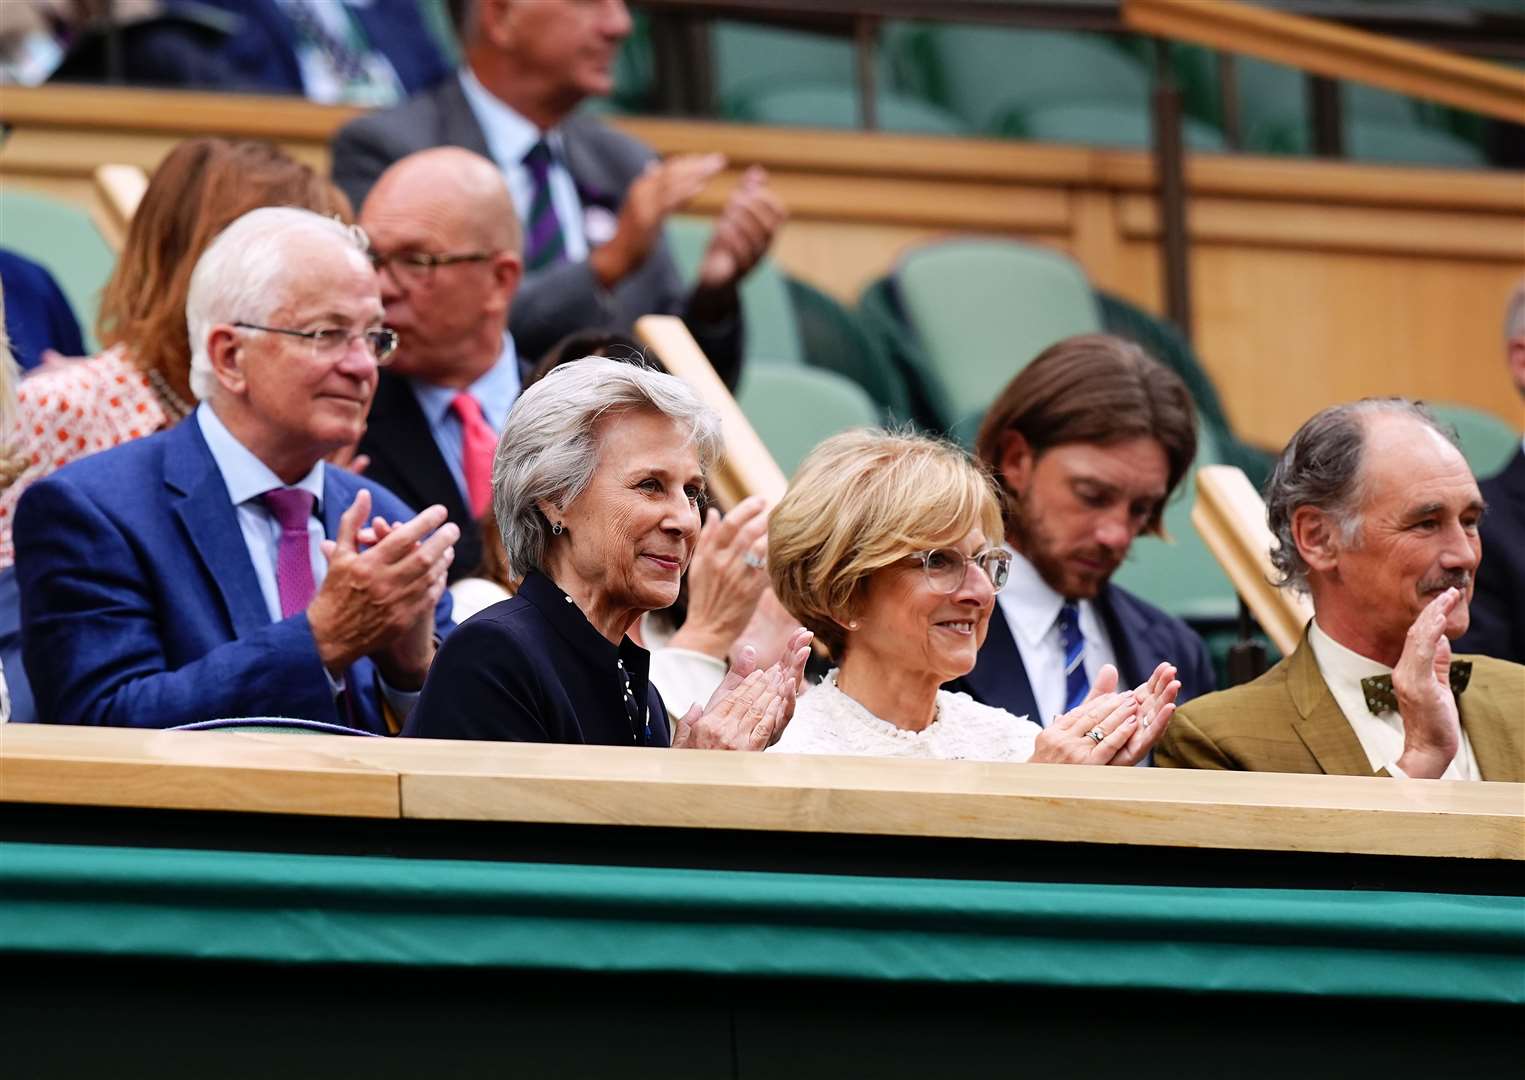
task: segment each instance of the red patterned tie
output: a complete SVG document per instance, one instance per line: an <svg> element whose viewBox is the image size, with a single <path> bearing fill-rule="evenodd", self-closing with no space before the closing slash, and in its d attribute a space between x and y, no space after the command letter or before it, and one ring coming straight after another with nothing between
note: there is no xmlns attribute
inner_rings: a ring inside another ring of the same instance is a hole
<svg viewBox="0 0 1525 1080"><path fill-rule="evenodd" d="M300 489L282 488L263 493L262 500L280 525L281 531L277 559L276 576L282 619L305 611L316 590L312 567L308 525L315 501L312 493Z"/></svg>
<svg viewBox="0 0 1525 1080"><path fill-rule="evenodd" d="M452 407L460 419L463 428L462 449L463 470L472 517L481 517L490 504L492 491L492 467L498 439L497 435L484 418L479 403L468 393L462 392L453 399Z"/></svg>

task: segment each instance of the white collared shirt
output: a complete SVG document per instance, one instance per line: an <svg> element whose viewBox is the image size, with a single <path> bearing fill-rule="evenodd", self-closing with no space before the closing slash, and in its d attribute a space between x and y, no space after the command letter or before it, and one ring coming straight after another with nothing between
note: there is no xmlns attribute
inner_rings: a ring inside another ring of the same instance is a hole
<svg viewBox="0 0 1525 1080"><path fill-rule="evenodd" d="M1011 629L1037 705L1037 714L1029 718L1043 726L1064 712L1066 693L1065 652L1056 620L1066 599L1051 587L1027 559L1008 545L1004 547L1012 556L1009 579L1003 590L997 594L997 615L1003 616ZM1096 606L1090 600L1079 600L1079 628L1084 640L1083 662L1089 684L1093 684L1103 664L1117 664L1115 651Z"/></svg>
<svg viewBox="0 0 1525 1080"><path fill-rule="evenodd" d="M534 124L484 87L468 66L462 66L459 77L466 99L483 133L492 157L504 174L519 218L528 228L528 215L534 196L533 178L522 160L543 136L551 150L552 162L548 175L552 201L561 227L564 250L569 261L579 262L587 258L589 247L583 221L583 207L574 179L565 164L565 145L561 132L554 128L544 133Z"/></svg>
<svg viewBox="0 0 1525 1080"><path fill-rule="evenodd" d="M1339 643L1322 630L1315 617L1309 629L1309 643L1320 672L1334 699L1356 735L1374 772L1385 768L1393 776L1405 776L1396 763L1403 753L1404 729L1401 714L1388 709L1376 715L1367 707L1360 683L1362 679L1378 675L1391 675L1392 669L1360 654ZM1462 731L1458 752L1440 778L1449 780L1482 780L1466 731Z"/></svg>

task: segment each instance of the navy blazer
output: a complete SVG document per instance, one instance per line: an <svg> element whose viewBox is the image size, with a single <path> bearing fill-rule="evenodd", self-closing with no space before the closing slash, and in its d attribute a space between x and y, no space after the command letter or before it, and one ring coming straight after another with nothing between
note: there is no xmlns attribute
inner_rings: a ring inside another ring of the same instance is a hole
<svg viewBox="0 0 1525 1080"><path fill-rule="evenodd" d="M374 663L363 657L346 672L347 694L336 704L305 613L272 623L226 485L193 418L171 429L76 461L30 487L19 502L14 530L22 619L22 649L40 720L55 723L162 728L222 717L281 716L337 723L386 734ZM362 486L371 491L374 513L396 520L412 516L402 502L381 486L338 468L326 468L322 514L325 534L335 536L340 518ZM448 592L437 607L436 624L441 634L451 627Z"/></svg>
<svg viewBox="0 0 1525 1080"><path fill-rule="evenodd" d="M617 648L592 626L577 606L549 578L531 570L514 596L479 612L460 626L442 645L427 678L422 697L405 726L403 736L577 744L669 746L671 742L666 712L657 689L649 681L649 653L626 637ZM635 702L645 702L644 724L639 730L626 710L621 664Z"/></svg>
<svg viewBox="0 0 1525 1080"><path fill-rule="evenodd" d="M9 250L0 249L0 285L3 289L6 327L14 357L22 369L34 369L40 362L43 351L51 348L67 358L86 355L79 323L61 288L45 267Z"/></svg>
<svg viewBox="0 0 1525 1080"><path fill-rule="evenodd" d="M1525 448L1518 449L1500 474L1479 484L1488 508L1481 524L1482 560L1477 571L1474 595L1470 606L1471 622L1468 632L1453 645L1457 653L1476 653L1525 664Z"/></svg>
<svg viewBox="0 0 1525 1080"><path fill-rule="evenodd" d="M1204 641L1183 622L1115 585L1106 585L1095 601L1116 655L1120 687L1131 688L1143 682L1162 661L1176 665L1181 686L1179 704L1217 689L1214 671ZM1041 717L1019 650L1004 615L997 606L991 617L988 632L975 666L967 675L946 685L946 689L967 693L976 700L1046 726L1051 717Z"/></svg>
<svg viewBox="0 0 1525 1080"><path fill-rule="evenodd" d="M683 315L692 333L726 385L735 389L742 361L743 324L740 312L720 323L707 323L689 316L690 296L664 239L660 240L640 267L607 291L599 284L586 261L560 263L525 275L512 302L509 326L521 355L536 361L569 332L600 329L627 329L640 316L654 313ZM464 147L490 160L494 159L458 78L453 77L393 108L361 116L338 130L331 143L332 178L358 209L375 181L388 166L414 152L443 144ZM573 113L560 124L567 165L585 205L600 205L616 213L630 185L655 157L650 148L582 113Z"/></svg>

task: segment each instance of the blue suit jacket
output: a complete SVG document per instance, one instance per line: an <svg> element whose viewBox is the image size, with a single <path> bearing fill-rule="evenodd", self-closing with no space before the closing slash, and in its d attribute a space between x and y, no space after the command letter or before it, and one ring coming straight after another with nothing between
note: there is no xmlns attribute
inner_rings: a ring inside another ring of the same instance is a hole
<svg viewBox="0 0 1525 1080"><path fill-rule="evenodd" d="M1131 688L1145 680L1162 661L1176 665L1181 686L1178 703L1216 690L1215 672L1202 639L1183 622L1116 586L1106 585L1095 601L1115 650L1121 687ZM1006 620L998 608L992 615L987 635L973 670L945 688L966 693L978 701L1046 725L1050 717L1039 717L1036 701L1017 645Z"/></svg>
<svg viewBox="0 0 1525 1080"><path fill-rule="evenodd" d="M185 422L170 430L76 461L31 487L19 501L14 530L22 619L22 650L41 722L162 728L221 717L274 715L319 720L386 733L373 662L361 658L346 672L348 705L334 701L305 613L272 623L225 484L196 422ZM387 489L338 468L325 469L324 533L335 536L340 516L363 486L372 492L373 513L395 520L413 516ZM448 592L435 613L441 634L451 626Z"/></svg>

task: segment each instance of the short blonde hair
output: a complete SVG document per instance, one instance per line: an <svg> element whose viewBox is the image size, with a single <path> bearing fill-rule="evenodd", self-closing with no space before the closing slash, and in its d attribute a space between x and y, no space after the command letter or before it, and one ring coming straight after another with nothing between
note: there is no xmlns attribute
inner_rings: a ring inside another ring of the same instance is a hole
<svg viewBox="0 0 1525 1080"><path fill-rule="evenodd" d="M770 515L768 560L773 589L780 602L840 661L845 645L844 625L854 617L868 576L913 552L955 542L978 526L992 544L1003 536L1000 504L991 478L958 446L927 436L861 428L823 441L800 466L788 491Z"/></svg>

